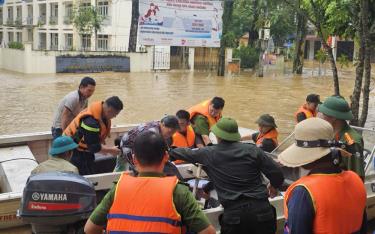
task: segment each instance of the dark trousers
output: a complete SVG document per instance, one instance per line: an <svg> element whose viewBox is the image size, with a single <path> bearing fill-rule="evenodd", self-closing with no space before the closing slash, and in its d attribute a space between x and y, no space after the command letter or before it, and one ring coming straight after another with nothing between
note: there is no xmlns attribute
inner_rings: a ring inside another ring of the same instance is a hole
<svg viewBox="0 0 375 234"><path fill-rule="evenodd" d="M276 231L276 212L275 207L271 206L268 200L252 200L246 203L248 204L239 205L234 207L224 208L224 212L220 219L221 231L222 234L274 234Z"/></svg>
<svg viewBox="0 0 375 234"><path fill-rule="evenodd" d="M63 132L61 128L56 128L52 127L51 130L52 135L53 139L53 140L62 135Z"/></svg>
<svg viewBox="0 0 375 234"><path fill-rule="evenodd" d="M95 159L95 155L92 153L83 151L75 150L74 149L72 157L70 161L70 162L78 168L80 176L81 175L86 175L95 174L95 162L94 164Z"/></svg>

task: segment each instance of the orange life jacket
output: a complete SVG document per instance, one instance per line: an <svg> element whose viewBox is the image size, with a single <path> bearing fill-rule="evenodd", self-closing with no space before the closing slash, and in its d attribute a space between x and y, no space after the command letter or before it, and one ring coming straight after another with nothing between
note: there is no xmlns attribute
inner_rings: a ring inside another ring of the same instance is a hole
<svg viewBox="0 0 375 234"><path fill-rule="evenodd" d="M256 144L258 147L261 146L264 139L270 139L274 142L277 147L278 145L278 139L277 141L278 136L278 132L274 127L273 129L264 134L263 134L259 132L259 133L256 139Z"/></svg>
<svg viewBox="0 0 375 234"><path fill-rule="evenodd" d="M111 121L107 119L107 123L106 125L102 119L102 105L103 103L99 101L100 102L95 102L79 113L68 126L64 131L64 135L70 136L74 139L77 140L79 145L78 150L84 151L88 148L83 138L79 139L75 139L75 134L76 134L80 124L81 124L81 121L84 117L91 116L98 121L100 126L99 131L100 139L103 144L105 139L108 135L109 135L111 126ZM95 128L94 131L96 131Z"/></svg>
<svg viewBox="0 0 375 234"><path fill-rule="evenodd" d="M179 147L193 147L195 143L195 133L192 127L189 125L187 128L186 135L184 135L177 131L172 137L173 142L172 145L172 146ZM182 160L177 160L176 159L175 164L180 164L185 162Z"/></svg>
<svg viewBox="0 0 375 234"><path fill-rule="evenodd" d="M209 106L211 102L210 100L206 100L188 109L188 111L190 114L190 120L191 120L198 114L200 114L206 117L208 121L209 127L210 128L217 123L217 121L221 118L221 114L215 118L210 115L209 112Z"/></svg>
<svg viewBox="0 0 375 234"><path fill-rule="evenodd" d="M294 183L287 189L284 200L284 214L286 221L288 218L288 209L287 205L290 198L290 194L296 186L302 186L306 188L311 197L315 211L315 215L313 223L313 234L320 234L335 233L339 234L350 233L355 233L360 230L362 223L363 215L366 204L366 191L362 181L358 175L351 171L344 171L338 174L313 174L303 177Z"/></svg>
<svg viewBox="0 0 375 234"><path fill-rule="evenodd" d="M313 112L306 107L306 104L305 104L301 106L295 114L295 121L298 122L297 117L298 114L302 112L305 114L307 120L307 118L315 117L317 116L317 112L315 111Z"/></svg>
<svg viewBox="0 0 375 234"><path fill-rule="evenodd" d="M116 189L113 203L108 214L107 233L115 232L138 233L181 233L182 229L181 217L175 209L173 201L173 192L178 182L177 177L134 177L123 173L118 181Z"/></svg>
<svg viewBox="0 0 375 234"><path fill-rule="evenodd" d="M172 137L173 141L172 146L179 147L193 147L195 142L195 134L193 128L189 125L187 128L186 135L184 135L177 131Z"/></svg>

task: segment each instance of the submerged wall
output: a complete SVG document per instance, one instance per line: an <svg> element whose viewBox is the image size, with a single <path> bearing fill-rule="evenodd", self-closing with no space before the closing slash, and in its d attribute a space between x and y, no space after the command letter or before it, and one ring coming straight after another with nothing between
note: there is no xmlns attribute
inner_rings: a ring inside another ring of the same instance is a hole
<svg viewBox="0 0 375 234"><path fill-rule="evenodd" d="M95 64L95 60L100 61L92 58L96 56L99 58L107 57L106 58L114 58L107 61L102 60L96 64L98 64L97 69L92 66L91 72L100 72L100 63L103 63L103 69L106 65L108 69L112 66L112 70L124 72L124 71L137 72L147 72L152 70L153 59L152 52L152 47L148 52L140 53L122 53L94 52L64 51L32 51L32 44L26 43L23 50L4 48L0 48L0 68L3 69L28 74L37 74L50 73L63 72L62 66L56 65L56 61L63 57L69 57L73 58L80 55L87 56L87 64ZM81 58L80 65L84 64L84 58ZM122 69L113 69L114 67L119 68L122 66ZM69 59L64 61L68 64ZM83 70L80 72L88 72ZM123 59L117 59L121 57ZM74 72L73 68L71 72ZM71 71L64 71L67 72Z"/></svg>

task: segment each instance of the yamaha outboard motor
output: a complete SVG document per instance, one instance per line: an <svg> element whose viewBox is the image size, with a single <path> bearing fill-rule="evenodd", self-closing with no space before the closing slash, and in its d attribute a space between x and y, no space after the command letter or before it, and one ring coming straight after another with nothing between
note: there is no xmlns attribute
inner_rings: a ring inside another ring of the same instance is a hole
<svg viewBox="0 0 375 234"><path fill-rule="evenodd" d="M31 224L34 233L78 233L83 232L82 226L83 220L87 219L96 206L96 195L94 187L86 178L72 173L54 172L49 172L30 176L24 189L19 214L23 221ZM76 226L80 223L80 227ZM81 229L81 231L76 230Z"/></svg>

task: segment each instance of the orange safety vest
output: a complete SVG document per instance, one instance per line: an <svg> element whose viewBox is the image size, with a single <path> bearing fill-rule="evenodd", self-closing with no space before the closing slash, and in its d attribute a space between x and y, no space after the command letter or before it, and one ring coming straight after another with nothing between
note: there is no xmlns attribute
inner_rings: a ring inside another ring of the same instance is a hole
<svg viewBox="0 0 375 234"><path fill-rule="evenodd" d="M172 137L172 141L173 140L172 146L184 148L182 147L193 147L195 143L195 133L192 127L189 125L187 128L186 136L177 131ZM176 164L181 164L185 162L186 161L181 160L177 160L173 162Z"/></svg>
<svg viewBox="0 0 375 234"><path fill-rule="evenodd" d="M188 109L188 111L190 114L190 120L191 120L198 114L200 114L206 117L208 121L209 127L210 128L217 123L217 121L221 118L221 114L217 117L216 118L212 117L209 113L209 106L211 102L210 100L206 100Z"/></svg>
<svg viewBox="0 0 375 234"><path fill-rule="evenodd" d="M109 135L111 126L111 121L107 119L107 125L103 122L102 117L102 105L103 103L99 101L100 102L95 102L79 113L68 126L64 131L63 135L71 136L74 140L75 139L75 135L79 126L81 123L81 121L84 117L91 116L99 122L100 127L99 131L100 137L101 142L104 143L105 138ZM80 141L78 143L79 145L78 150L84 151L88 148L83 138L81 139L76 139Z"/></svg>
<svg viewBox="0 0 375 234"><path fill-rule="evenodd" d="M195 134L193 128L189 125L187 128L186 135L184 135L177 131L172 137L173 141L172 146L179 147L193 147L195 142Z"/></svg>
<svg viewBox="0 0 375 234"><path fill-rule="evenodd" d="M313 233L318 234L335 233L339 234L350 233L354 233L360 230L362 223L363 215L366 204L366 191L362 181L358 175L351 171L344 171L338 174L312 174L301 178L290 186L286 192L284 200L284 214L286 221L288 218L288 209L287 205L290 198L290 194L296 186L302 186L306 188L310 195L312 200L315 212L315 215L313 223Z"/></svg>
<svg viewBox="0 0 375 234"><path fill-rule="evenodd" d="M117 233L121 232L128 233L169 233L173 234L181 233L182 227L181 216L176 210L173 201L173 193L178 181L177 177L134 177L127 174L123 173L120 178L117 184L113 203L108 214L107 233Z"/></svg>
<svg viewBox="0 0 375 234"><path fill-rule="evenodd" d="M295 121L298 122L297 119L297 115L302 112L305 114L306 118L316 117L317 116L317 112L316 111L312 112L311 110L307 109L306 104L305 104L301 106L295 114Z"/></svg>
<svg viewBox="0 0 375 234"><path fill-rule="evenodd" d="M277 141L278 136L278 132L274 127L273 129L264 134L263 134L259 132L259 133L256 139L256 144L259 148L261 146L264 139L270 139L274 142L277 147L278 145L278 139Z"/></svg>

